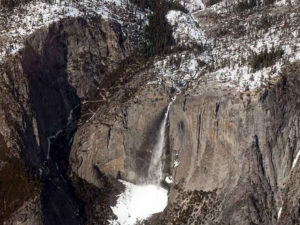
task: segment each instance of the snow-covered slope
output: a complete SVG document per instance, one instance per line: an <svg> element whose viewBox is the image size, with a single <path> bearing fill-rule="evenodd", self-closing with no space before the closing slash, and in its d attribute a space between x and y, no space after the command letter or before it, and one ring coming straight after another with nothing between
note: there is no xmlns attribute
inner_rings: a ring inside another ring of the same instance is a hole
<svg viewBox="0 0 300 225"><path fill-rule="evenodd" d="M163 59L157 59L155 66L159 72L159 79L166 78L167 83L183 85L187 83L194 83L194 85L201 80L210 81L216 81L223 86L236 87L237 91L251 90L268 84L270 80L277 77L280 73L282 67L290 63L300 60L300 39L299 28L300 24L299 3L292 2L293 8L286 2L277 2L264 8L245 11L249 14L239 13L234 15L230 10L237 5L233 3L232 7L226 7L224 0L216 4L188 14L178 11L170 11L166 17L169 23L173 28L173 36L177 43L176 46L183 47L184 51L176 51ZM265 59L271 61L265 64L261 63L265 51L270 59ZM271 49L281 52L280 56L274 56ZM258 68L252 68L255 63L259 65Z"/></svg>
<svg viewBox="0 0 300 225"><path fill-rule="evenodd" d="M60 0L50 4L43 0L39 0L37 1L33 1L27 4L23 4L13 9L13 11L8 11L4 9L0 9L0 63L4 56L16 53L23 45L25 38L36 30L44 26L47 26L52 23L68 17L77 17L81 16L88 17L96 15L100 15L104 19L109 19L116 20L121 23L126 20L132 10L136 11L135 17L142 18L145 16L140 11L136 10L134 6L124 1L118 0L88 0L76 1Z"/></svg>
<svg viewBox="0 0 300 225"><path fill-rule="evenodd" d="M207 42L207 38L204 32L203 31L190 15L184 13L180 11L170 10L166 16L166 17L168 21L173 28L173 35L176 41L177 41L177 45L192 45L196 44L201 45L206 43Z"/></svg>
<svg viewBox="0 0 300 225"><path fill-rule="evenodd" d="M33 2L27 5L22 5L18 8L14 8L13 12L5 13L3 9L0 15L1 17L0 24L1 28L0 35L0 60L7 54L13 54L17 52L23 46L22 41L23 43L24 38L31 34L35 30L66 17L74 17L82 15L79 9L71 5L66 2L62 2L49 5L49 4L39 1Z"/></svg>

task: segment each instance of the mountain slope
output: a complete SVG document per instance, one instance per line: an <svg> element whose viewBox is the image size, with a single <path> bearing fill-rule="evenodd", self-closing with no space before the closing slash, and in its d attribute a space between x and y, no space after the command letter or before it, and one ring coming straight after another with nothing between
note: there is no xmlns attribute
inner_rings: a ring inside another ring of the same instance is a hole
<svg viewBox="0 0 300 225"><path fill-rule="evenodd" d="M171 97L177 96L168 115L162 159L164 180L162 184L169 190L168 205L164 211L141 223L150 224L299 224L299 129L299 78L300 66L299 1L162 1L120 1L106 0L62 1L48 2L44 1L25 1L11 9L2 6L0 16L0 90L1 94L0 103L0 191L0 223L9 224L109 224L115 217L111 209L116 203L116 195L124 191L124 187L117 179L138 183L147 178L148 169L160 126ZM19 187L10 192L12 181Z"/></svg>

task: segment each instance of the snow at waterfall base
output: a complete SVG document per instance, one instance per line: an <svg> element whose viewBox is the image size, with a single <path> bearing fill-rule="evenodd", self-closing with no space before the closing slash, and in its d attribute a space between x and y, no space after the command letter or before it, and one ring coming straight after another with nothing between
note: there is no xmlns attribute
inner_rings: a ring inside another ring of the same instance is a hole
<svg viewBox="0 0 300 225"><path fill-rule="evenodd" d="M167 205L168 198L167 194L167 190L161 187L154 185L136 185L125 181L121 181L125 186L126 188L124 192L119 195L116 206L112 207L113 212L117 216L117 220L110 221L110 225L133 225L137 222L148 218L153 214L163 211Z"/></svg>

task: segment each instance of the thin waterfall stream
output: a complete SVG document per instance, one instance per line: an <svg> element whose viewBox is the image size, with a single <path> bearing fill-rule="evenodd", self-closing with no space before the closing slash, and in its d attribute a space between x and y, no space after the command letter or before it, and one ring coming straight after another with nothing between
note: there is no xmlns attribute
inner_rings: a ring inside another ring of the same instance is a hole
<svg viewBox="0 0 300 225"><path fill-rule="evenodd" d="M163 211L167 205L168 199L168 194L167 190L163 188L160 184L163 177L163 166L162 157L164 153L165 139L165 135L168 117L171 106L176 99L176 97L173 97L168 105L166 112L165 112L157 134L157 140L152 151L152 156L150 162L148 171L148 175L144 183L140 185L136 185L125 181L121 181L126 187L124 192L119 195L116 206L112 207L112 209L117 218L116 220L111 220L110 223L112 225L133 225L140 221L148 218L153 214L158 213Z"/></svg>
<svg viewBox="0 0 300 225"><path fill-rule="evenodd" d="M164 115L164 117L160 126L159 131L158 139L154 147L149 167L148 172L148 176L147 183L151 184L160 185L160 183L163 177L162 173L163 169L162 157L165 144L165 134L167 122L168 117L170 108L172 104L176 99L176 97L175 97L171 99L171 100Z"/></svg>

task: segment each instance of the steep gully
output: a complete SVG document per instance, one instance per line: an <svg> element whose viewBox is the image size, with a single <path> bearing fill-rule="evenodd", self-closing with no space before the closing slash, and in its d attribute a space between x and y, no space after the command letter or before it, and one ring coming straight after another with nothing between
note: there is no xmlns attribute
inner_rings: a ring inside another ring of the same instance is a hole
<svg viewBox="0 0 300 225"><path fill-rule="evenodd" d="M86 220L83 204L77 197L73 186L67 175L68 169L68 159L71 148L72 138L77 126L76 124L80 114L80 101L75 90L68 82L67 63L67 57L68 51L64 43L64 38L58 34L50 31L49 36L54 35L54 39L46 39L44 54L38 55L35 50L31 49L31 45L27 45L24 52L23 63L24 72L28 75L30 92L29 95L35 112L37 117L37 123L41 141L41 145L44 154L41 154L40 163L38 163L39 171L43 184L43 188L41 194L41 204L43 215L43 222L45 225L60 224L84 224ZM47 48L48 44L54 46L53 49ZM32 67L35 63L36 67ZM30 154L28 158L30 161Z"/></svg>
<svg viewBox="0 0 300 225"><path fill-rule="evenodd" d="M70 179L69 171L69 156L74 136L81 113L81 101L96 95L99 84L104 75L110 72L128 54L129 46L122 33L119 23L103 21L96 17L87 21L82 18L75 18L62 21L40 29L28 38L23 49L20 54L8 60L4 66L1 65L0 89L2 98L0 110L1 116L0 121L2 129L1 134L10 147L10 155L19 155L40 184L41 188L27 197L19 203L18 208L30 198L37 197L37 203L35 207L40 213L39 221L30 222L30 224L60 225L58 224L79 225L87 223L87 205L83 201L83 197L78 194L73 180ZM25 212L23 220L27 220L31 212ZM101 208L101 215L106 215ZM12 215L7 213L5 219ZM103 203L104 197L100 196ZM90 49L96 50L91 53Z"/></svg>

